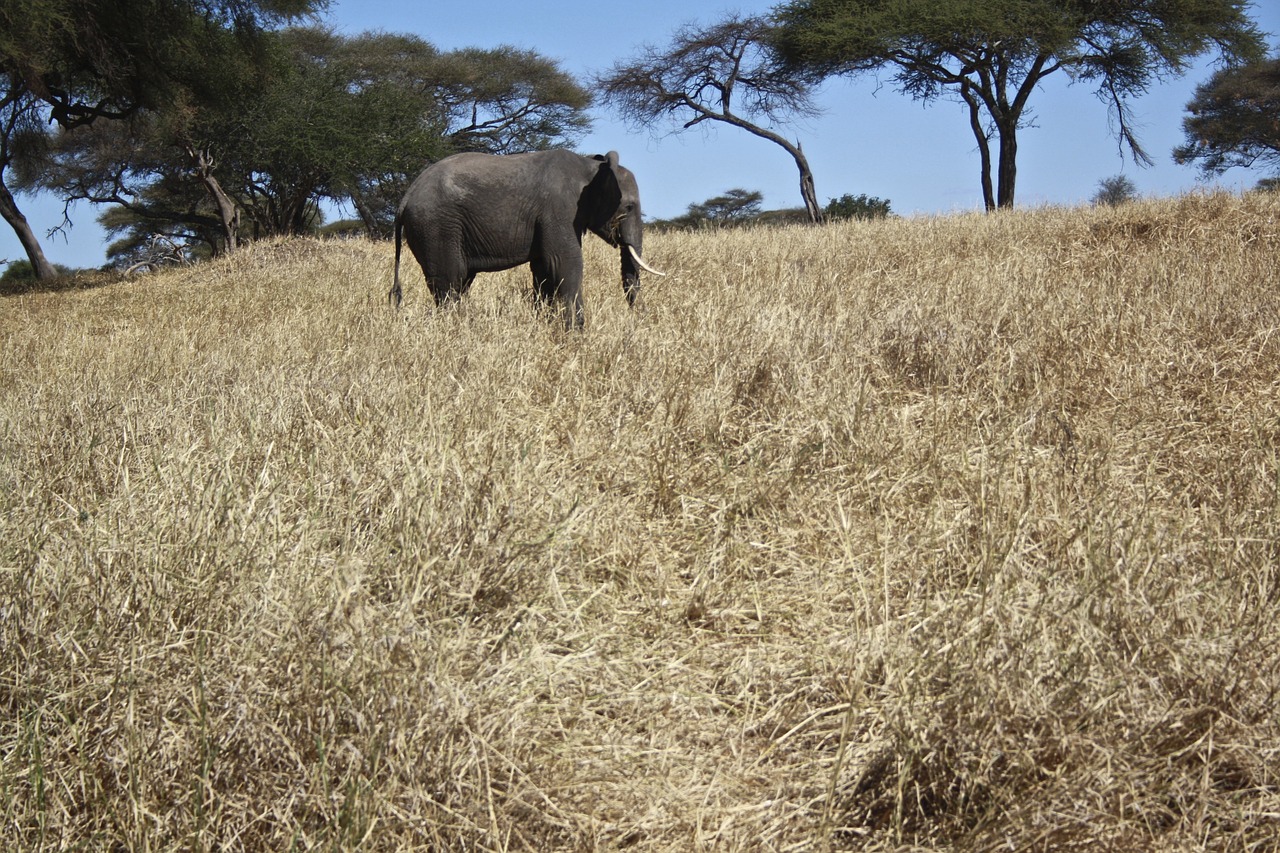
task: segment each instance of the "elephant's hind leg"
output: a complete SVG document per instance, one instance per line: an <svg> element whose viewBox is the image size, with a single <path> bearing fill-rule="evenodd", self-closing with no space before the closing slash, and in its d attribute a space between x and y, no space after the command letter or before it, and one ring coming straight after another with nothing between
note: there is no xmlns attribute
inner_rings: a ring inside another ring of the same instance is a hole
<svg viewBox="0 0 1280 853"><path fill-rule="evenodd" d="M462 297L470 288L476 275L472 273L460 278L428 278L428 285L437 305L444 306L458 303Z"/></svg>
<svg viewBox="0 0 1280 853"><path fill-rule="evenodd" d="M428 286L437 304L442 305L457 303L470 287L475 277L475 272L471 270L466 258L459 249L455 248L448 251L442 251L432 258L426 275Z"/></svg>

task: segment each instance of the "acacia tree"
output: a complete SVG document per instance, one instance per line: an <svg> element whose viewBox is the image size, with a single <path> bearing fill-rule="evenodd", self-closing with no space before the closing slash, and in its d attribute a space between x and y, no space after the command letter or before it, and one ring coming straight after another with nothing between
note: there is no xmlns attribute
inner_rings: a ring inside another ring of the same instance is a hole
<svg viewBox="0 0 1280 853"><path fill-rule="evenodd" d="M729 124L781 146L794 160L800 175L800 191L810 221L821 221L812 171L799 143L793 143L774 129L790 119L816 116L819 112L812 99L812 88L801 75L781 68L773 61L769 48L770 24L759 18L730 16L705 28L689 24L677 30L667 48L645 45L634 60L617 64L595 80L603 103L614 108L629 125L653 129L656 122L674 123L670 133L679 133L709 121Z"/></svg>
<svg viewBox="0 0 1280 853"><path fill-rule="evenodd" d="M1187 106L1188 115L1182 123L1186 142L1174 150L1174 161L1183 164L1198 164L1205 175L1217 175L1235 166L1248 167L1257 165L1280 170L1280 57L1238 67L1222 69L1197 88L1194 96Z"/></svg>
<svg viewBox="0 0 1280 853"><path fill-rule="evenodd" d="M181 92L206 92L204 58L211 41L232 32L244 47L251 49L256 36L265 30L324 7L328 0L0 0L0 70L49 106L51 118L65 129L105 118L118 118L166 103Z"/></svg>
<svg viewBox="0 0 1280 853"><path fill-rule="evenodd" d="M173 237L183 234L198 234L216 253L236 249L241 208L224 187L216 171L216 141L208 133L223 115L236 114L245 92L260 92L275 77L269 45L279 38L274 34L256 34L251 49L231 30L214 29L204 33L202 54L190 58L184 74L200 80L198 88L177 86L166 100L134 111L121 118L74 125L55 136L44 161L18 170L20 188L49 190L69 203L80 200L122 208L110 217L115 231L128 219L144 239L154 232Z"/></svg>
<svg viewBox="0 0 1280 853"><path fill-rule="evenodd" d="M819 76L888 72L901 91L924 102L951 95L965 104L980 156L983 199L987 210L1014 205L1018 134L1031 121L1030 99L1037 86L1056 73L1096 86L1097 95L1108 105L1121 141L1138 163L1151 163L1134 132L1129 102L1159 80L1183 72L1192 59L1214 49L1229 62L1256 58L1264 50L1261 36L1248 17L1245 0L1113 0L948 0L794 0L775 8L774 45L786 68Z"/></svg>
<svg viewBox="0 0 1280 853"><path fill-rule="evenodd" d="M1131 179L1124 175L1115 175L1099 181L1097 189L1091 199L1092 203L1097 206L1117 207L1132 202L1138 198L1137 188Z"/></svg>
<svg viewBox="0 0 1280 853"><path fill-rule="evenodd" d="M683 220L695 225L706 223L716 227L732 227L748 223L760 214L763 200L762 193L734 187L721 195L710 198L703 202L690 204Z"/></svg>

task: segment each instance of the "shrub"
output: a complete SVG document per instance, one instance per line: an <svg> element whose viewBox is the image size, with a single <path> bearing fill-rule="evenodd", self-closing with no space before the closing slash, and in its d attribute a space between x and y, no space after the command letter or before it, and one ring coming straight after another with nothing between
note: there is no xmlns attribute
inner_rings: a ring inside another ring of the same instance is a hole
<svg viewBox="0 0 1280 853"><path fill-rule="evenodd" d="M825 216L829 220L864 219L868 220L886 218L891 213L889 200L870 196L864 193L856 196L845 194L838 198L830 199L824 211Z"/></svg>
<svg viewBox="0 0 1280 853"><path fill-rule="evenodd" d="M1098 183L1098 188L1091 200L1095 206L1119 206L1136 200L1138 196L1136 185L1126 175L1116 175L1102 180Z"/></svg>

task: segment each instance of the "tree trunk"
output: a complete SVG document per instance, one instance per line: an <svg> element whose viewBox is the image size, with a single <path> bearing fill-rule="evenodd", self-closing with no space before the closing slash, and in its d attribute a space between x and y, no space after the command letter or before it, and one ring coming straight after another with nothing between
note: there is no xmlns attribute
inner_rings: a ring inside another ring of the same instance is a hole
<svg viewBox="0 0 1280 853"><path fill-rule="evenodd" d="M981 160L981 183L985 210L989 212L997 209L992 179L992 162L988 135L982 126L981 115L981 102L967 81L962 84L961 93L969 108L971 128L978 146Z"/></svg>
<svg viewBox="0 0 1280 853"><path fill-rule="evenodd" d="M802 197L804 201L806 210L811 222L818 223L823 222L823 214L817 200L814 179L806 160L798 164L801 172L800 184Z"/></svg>
<svg viewBox="0 0 1280 853"><path fill-rule="evenodd" d="M234 253L238 246L238 230L240 223L240 213L234 202L223 189L213 172L215 162L209 152L204 150L197 151L191 144L184 147L191 160L197 176L206 191L213 201L217 210L221 228L224 250L228 254Z"/></svg>
<svg viewBox="0 0 1280 853"><path fill-rule="evenodd" d="M816 224L823 222L823 214L817 200L814 177L806 157L803 153L801 144L797 142L793 153L800 175L800 189L807 213L811 222Z"/></svg>
<svg viewBox="0 0 1280 853"><path fill-rule="evenodd" d="M21 213L12 194L4 183L0 180L0 215L12 227L28 257L37 279L48 280L57 277L57 271L47 259L25 216Z"/></svg>
<svg viewBox="0 0 1280 853"><path fill-rule="evenodd" d="M1003 123L998 127L999 139L998 188L997 206L1002 209L1012 208L1014 205L1016 178L1017 132L1017 121Z"/></svg>
<svg viewBox="0 0 1280 853"><path fill-rule="evenodd" d="M772 131L754 124L731 114L707 114L685 126L689 127L705 119L720 121L739 127L759 137L772 142L780 146L791 155L796 164L800 174L800 187L807 214L811 222L819 224L822 220L822 210L818 204L812 171L799 143L793 144L784 137Z"/></svg>
<svg viewBox="0 0 1280 853"><path fill-rule="evenodd" d="M367 235L370 239L379 240L390 239L389 229L381 225L376 214L359 191L353 191L349 196L355 208L357 213L365 227Z"/></svg>

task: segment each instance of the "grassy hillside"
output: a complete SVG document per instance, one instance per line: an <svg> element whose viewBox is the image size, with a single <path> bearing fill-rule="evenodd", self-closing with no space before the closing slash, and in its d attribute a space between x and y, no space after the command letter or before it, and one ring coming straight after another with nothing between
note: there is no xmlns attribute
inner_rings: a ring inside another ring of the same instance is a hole
<svg viewBox="0 0 1280 853"><path fill-rule="evenodd" d="M1203 196L1103 210L1053 210L653 238L645 255L670 277L648 280L645 313L632 315L619 292L616 255L589 242L586 333L566 334L525 300L527 271L483 277L457 311L437 313L414 266L401 313L385 308L392 249L366 242L260 244L212 265L0 301L0 836L25 849L717 849L1273 849L1280 822L1280 196Z"/></svg>

